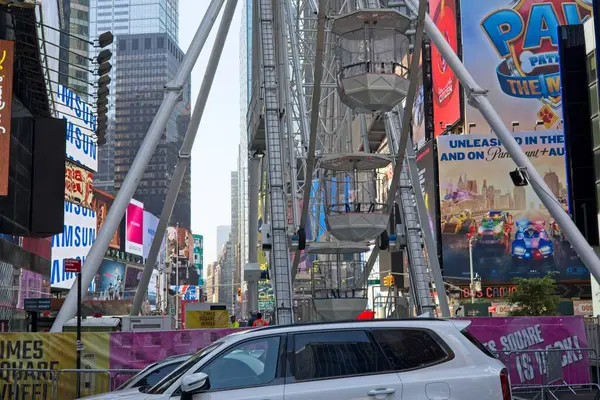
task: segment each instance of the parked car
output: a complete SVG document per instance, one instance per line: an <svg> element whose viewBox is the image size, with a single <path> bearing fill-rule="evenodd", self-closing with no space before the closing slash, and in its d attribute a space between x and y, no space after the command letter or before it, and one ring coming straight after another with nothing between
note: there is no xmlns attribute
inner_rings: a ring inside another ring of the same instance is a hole
<svg viewBox="0 0 600 400"><path fill-rule="evenodd" d="M160 382L144 392L100 395L89 399L109 399L160 400L173 399L192 400L251 399L290 400L308 399L317 400L369 398L393 400L422 400L434 398L461 400L505 400L511 398L509 377L504 365L466 331L470 320L444 320L419 318L403 320L371 320L264 327L240 332L227 336L214 343L212 347L196 354Z"/></svg>
<svg viewBox="0 0 600 400"><path fill-rule="evenodd" d="M191 357L193 353L188 354L172 356L158 362L151 364L119 386L115 391L120 391L133 388L144 387L149 387L153 386Z"/></svg>

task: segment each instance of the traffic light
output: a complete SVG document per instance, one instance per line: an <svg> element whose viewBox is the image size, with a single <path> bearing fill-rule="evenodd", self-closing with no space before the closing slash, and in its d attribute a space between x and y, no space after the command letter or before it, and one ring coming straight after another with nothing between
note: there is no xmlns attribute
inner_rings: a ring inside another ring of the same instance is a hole
<svg viewBox="0 0 600 400"><path fill-rule="evenodd" d="M387 286L389 287L394 285L394 277L392 275L388 275L386 276L385 276L383 281L385 286Z"/></svg>
<svg viewBox="0 0 600 400"><path fill-rule="evenodd" d="M242 292L241 288L238 287L237 290L237 295L239 299L240 297L240 300L242 296Z"/></svg>

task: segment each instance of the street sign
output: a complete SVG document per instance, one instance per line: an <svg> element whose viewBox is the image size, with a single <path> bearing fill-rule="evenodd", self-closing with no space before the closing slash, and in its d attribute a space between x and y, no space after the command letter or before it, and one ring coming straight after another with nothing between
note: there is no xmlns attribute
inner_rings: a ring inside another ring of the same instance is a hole
<svg viewBox="0 0 600 400"><path fill-rule="evenodd" d="M381 284L380 279L369 279L368 281L368 285L379 285Z"/></svg>
<svg viewBox="0 0 600 400"><path fill-rule="evenodd" d="M65 259L64 264L64 271L70 273L77 273L81 272L81 260L79 259Z"/></svg>
<svg viewBox="0 0 600 400"><path fill-rule="evenodd" d="M38 312L49 311L51 308L51 298L32 298L30 299L24 299L24 310L32 312Z"/></svg>

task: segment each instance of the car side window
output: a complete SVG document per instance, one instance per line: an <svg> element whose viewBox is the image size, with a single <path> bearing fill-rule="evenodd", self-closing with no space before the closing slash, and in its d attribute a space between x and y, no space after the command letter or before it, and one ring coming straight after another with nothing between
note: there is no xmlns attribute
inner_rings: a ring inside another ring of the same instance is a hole
<svg viewBox="0 0 600 400"><path fill-rule="evenodd" d="M441 344L441 339L434 337L435 334L426 330L418 329L378 329L372 331L373 336L380 346L392 367L396 371L408 370L422 368L451 359L451 351Z"/></svg>
<svg viewBox="0 0 600 400"><path fill-rule="evenodd" d="M340 378L348 376L371 374L380 372L384 369L381 364L385 361L379 349L370 339L366 332L362 330L343 330L327 332L316 332L294 335L294 341L295 353L293 366L295 381L302 381L329 378Z"/></svg>
<svg viewBox="0 0 600 400"><path fill-rule="evenodd" d="M280 337L267 337L246 342L238 345L221 354L207 365L201 368L200 371L205 373L209 376L210 391L217 390L231 390L246 387L264 386L270 383L276 378L280 344Z"/></svg>
<svg viewBox="0 0 600 400"><path fill-rule="evenodd" d="M156 384L166 376L176 369L181 363L172 363L159 368L158 368L150 373L146 376L138 381L133 387L148 386L153 386Z"/></svg>

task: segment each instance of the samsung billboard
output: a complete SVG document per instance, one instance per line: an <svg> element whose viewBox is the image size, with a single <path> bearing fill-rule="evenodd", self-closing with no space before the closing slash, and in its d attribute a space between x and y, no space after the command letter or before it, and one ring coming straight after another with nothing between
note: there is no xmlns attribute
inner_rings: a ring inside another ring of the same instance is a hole
<svg viewBox="0 0 600 400"><path fill-rule="evenodd" d="M51 286L57 288L70 289L75 280L75 273L64 272L64 260L72 258L81 259L83 262L88 254L97 235L96 224L96 211L71 203L65 201L65 220L63 233L56 235L52 237L52 249Z"/></svg>

